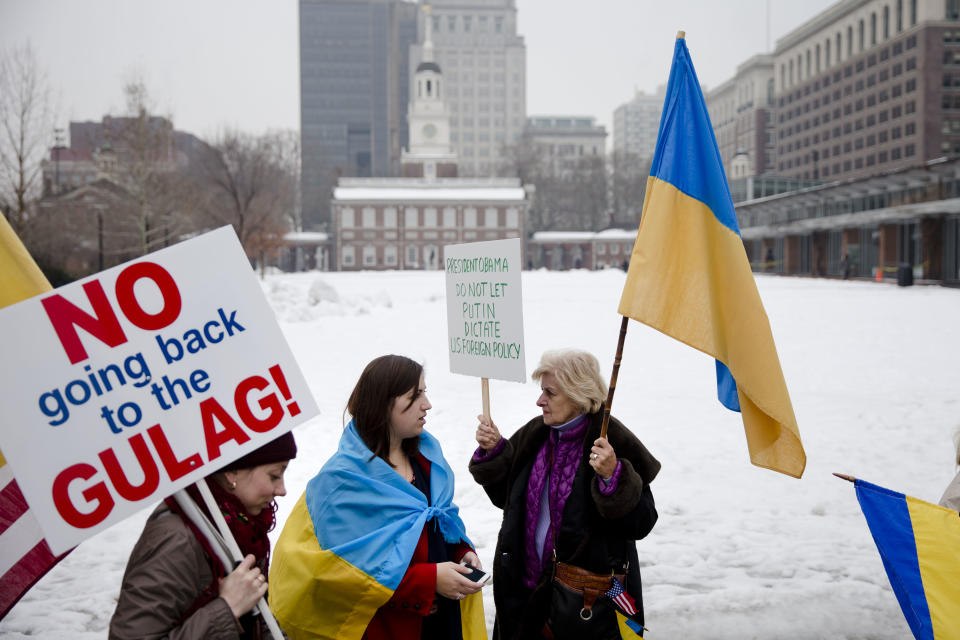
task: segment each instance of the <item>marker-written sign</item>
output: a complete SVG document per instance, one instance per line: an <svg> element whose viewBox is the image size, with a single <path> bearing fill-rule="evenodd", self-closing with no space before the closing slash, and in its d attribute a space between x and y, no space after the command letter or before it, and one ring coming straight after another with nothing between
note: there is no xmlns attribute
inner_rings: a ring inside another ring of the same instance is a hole
<svg viewBox="0 0 960 640"><path fill-rule="evenodd" d="M526 378L524 352L521 277L522 264L520 238L444 246L448 327L448 345L451 372L481 377L523 382Z"/></svg>
<svg viewBox="0 0 960 640"><path fill-rule="evenodd" d="M317 407L233 230L226 227L0 310L0 335L4 336L4 355L0 369L0 404L4 412L0 446L53 552L58 554L145 506L209 474L317 414Z"/></svg>

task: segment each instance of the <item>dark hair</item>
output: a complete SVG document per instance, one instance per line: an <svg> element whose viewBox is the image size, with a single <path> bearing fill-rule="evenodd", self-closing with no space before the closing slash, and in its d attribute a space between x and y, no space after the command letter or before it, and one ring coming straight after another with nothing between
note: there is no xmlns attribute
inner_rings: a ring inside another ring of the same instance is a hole
<svg viewBox="0 0 960 640"><path fill-rule="evenodd" d="M407 407L420 395L419 384L423 369L420 364L404 356L386 355L375 359L366 366L355 386L349 398L346 409L352 415L358 434L375 455L380 457L389 463L390 427L390 415L394 399L398 398L413 389L413 396ZM419 437L405 438L402 444L404 454L412 456L418 451Z"/></svg>

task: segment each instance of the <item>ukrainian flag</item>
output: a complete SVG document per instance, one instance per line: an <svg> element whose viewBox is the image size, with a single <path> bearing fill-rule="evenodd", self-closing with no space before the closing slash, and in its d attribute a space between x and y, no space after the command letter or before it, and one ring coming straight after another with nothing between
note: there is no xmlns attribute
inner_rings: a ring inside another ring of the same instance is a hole
<svg viewBox="0 0 960 640"><path fill-rule="evenodd" d="M431 463L431 491L433 506L427 504L426 497L365 445L352 422L345 428L337 453L324 465L319 474L312 479L285 524L273 554L269 579L271 608L281 627L292 640L321 638L338 639L360 639L377 610L388 601L403 578L426 523L434 522L449 543L469 542L457 508L452 502L455 476L445 460L438 441L426 431L421 434L420 451ZM482 595L478 592L459 601L464 640L486 640Z"/></svg>
<svg viewBox="0 0 960 640"><path fill-rule="evenodd" d="M729 188L701 90L682 33L678 37L637 237L618 312L644 323L716 358L719 399L729 410L741 411L752 464L797 477L802 476L806 459L794 413L767 318L743 246Z"/></svg>
<svg viewBox="0 0 960 640"><path fill-rule="evenodd" d="M855 483L857 497L876 544L892 587L916 640L944 640L960 638L960 516L958 512L871 484L858 479Z"/></svg>

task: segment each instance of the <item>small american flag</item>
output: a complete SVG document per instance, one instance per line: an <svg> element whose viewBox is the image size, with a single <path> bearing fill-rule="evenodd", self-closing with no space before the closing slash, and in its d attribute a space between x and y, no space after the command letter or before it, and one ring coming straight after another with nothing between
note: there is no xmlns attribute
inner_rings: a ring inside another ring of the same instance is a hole
<svg viewBox="0 0 960 640"><path fill-rule="evenodd" d="M637 612L634 599L625 591L619 580L613 578L611 587L605 595L611 599L621 611L630 616L635 615Z"/></svg>

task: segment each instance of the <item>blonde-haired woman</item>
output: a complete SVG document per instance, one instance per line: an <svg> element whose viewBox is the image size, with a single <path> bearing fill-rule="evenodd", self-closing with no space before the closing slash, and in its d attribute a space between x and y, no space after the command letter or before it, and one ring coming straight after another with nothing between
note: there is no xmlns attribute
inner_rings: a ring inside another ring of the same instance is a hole
<svg viewBox="0 0 960 640"><path fill-rule="evenodd" d="M543 390L536 403L542 413L505 439L493 422L480 415L476 436L479 446L468 469L503 515L493 566L496 611L494 638L621 638L621 624L641 635L643 620L639 566L635 541L647 536L658 518L649 484L659 472L660 464L628 429L611 416L606 439L599 437L607 389L594 356L581 350L546 351L532 376Z"/></svg>

